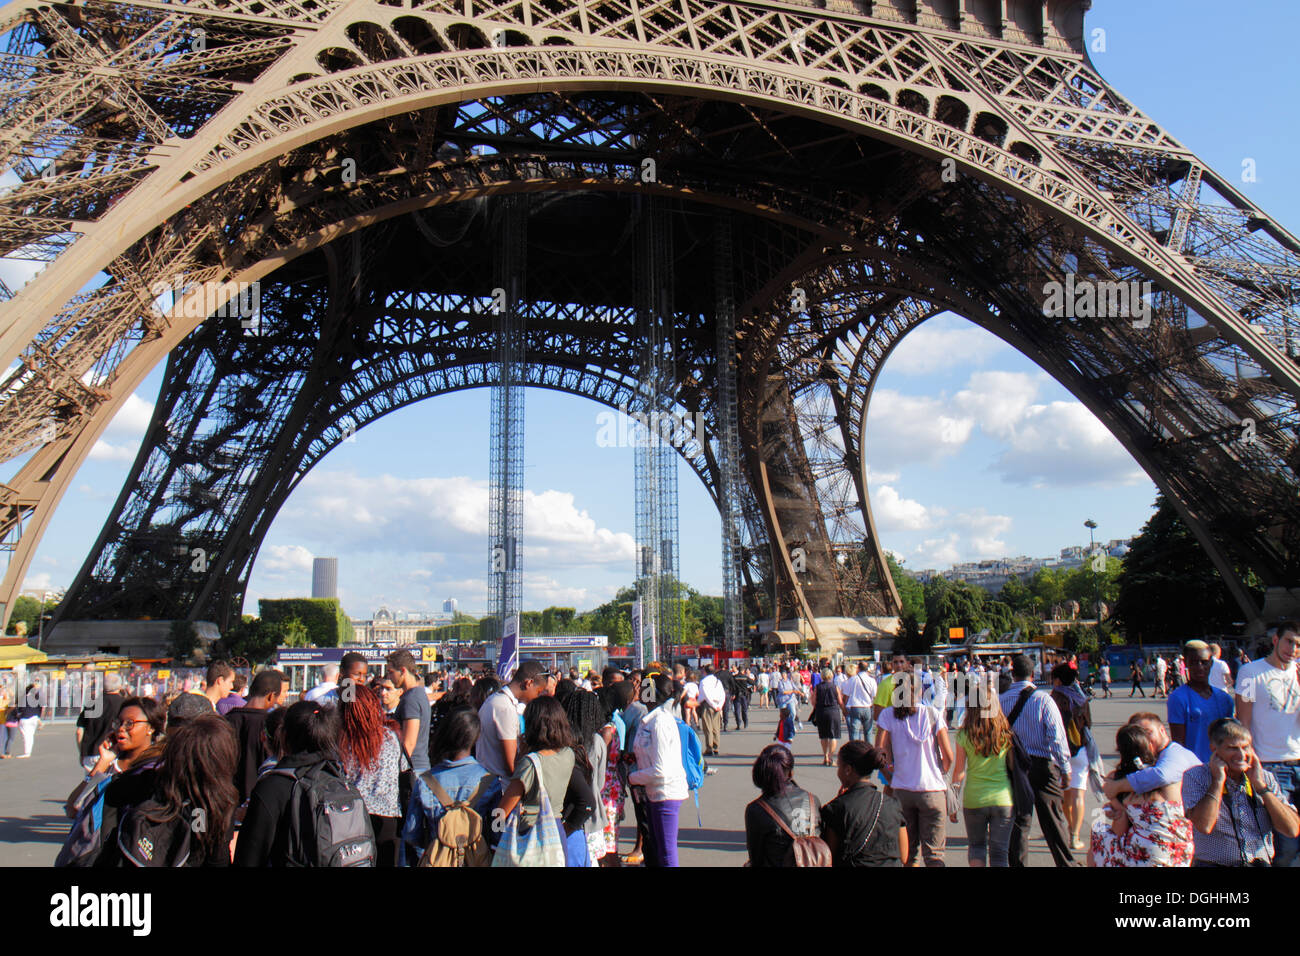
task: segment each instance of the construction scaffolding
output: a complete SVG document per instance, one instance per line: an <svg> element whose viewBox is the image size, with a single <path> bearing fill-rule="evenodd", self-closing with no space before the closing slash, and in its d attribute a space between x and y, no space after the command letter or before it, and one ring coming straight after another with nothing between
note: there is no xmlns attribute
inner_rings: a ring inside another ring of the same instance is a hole
<svg viewBox="0 0 1300 956"><path fill-rule="evenodd" d="M640 426L635 451L635 499L637 556L637 593L642 605L642 650L647 661L658 659L660 649L682 642L682 605L679 575L679 546L676 430L676 341L673 307L673 264L670 225L661 202L644 196L638 204L636 275L637 314L642 354L633 414Z"/></svg>
<svg viewBox="0 0 1300 956"><path fill-rule="evenodd" d="M724 599L723 646L728 652L744 648L740 530L745 520L741 510L740 467L736 379L735 309L731 218L722 215L716 220L715 239L715 317L717 340L717 358L716 453L719 474L718 505L721 521L723 595Z"/></svg>
<svg viewBox="0 0 1300 956"><path fill-rule="evenodd" d="M496 355L496 374L491 397L489 532L490 560L488 612L494 618L499 637L503 636L506 619L522 611L522 556L524 432L524 369L525 361L523 304L525 292L527 213L526 196L503 196L496 225L499 238L498 253L495 264L495 282L489 306L493 314L493 338Z"/></svg>

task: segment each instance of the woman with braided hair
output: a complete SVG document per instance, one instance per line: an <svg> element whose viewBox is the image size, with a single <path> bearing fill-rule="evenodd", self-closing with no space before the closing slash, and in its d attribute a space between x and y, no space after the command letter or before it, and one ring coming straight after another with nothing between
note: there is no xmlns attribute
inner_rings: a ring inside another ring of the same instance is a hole
<svg viewBox="0 0 1300 956"><path fill-rule="evenodd" d="M613 727L605 721L603 705L595 692L577 689L565 699L563 704L573 735L576 764L582 768L594 796L602 795L608 768L609 742L614 735ZM607 822L604 801L598 798L593 801L593 811L582 827L590 866L599 866L598 860L607 854L605 831Z"/></svg>
<svg viewBox="0 0 1300 956"><path fill-rule="evenodd" d="M380 695L369 686L355 685L351 700L341 699L339 705L340 724L338 746L340 762L347 780L363 797L376 836L377 866L397 866L402 848L401 836L404 810L401 798L401 773L410 770L411 764L398 736L396 721L386 715Z"/></svg>

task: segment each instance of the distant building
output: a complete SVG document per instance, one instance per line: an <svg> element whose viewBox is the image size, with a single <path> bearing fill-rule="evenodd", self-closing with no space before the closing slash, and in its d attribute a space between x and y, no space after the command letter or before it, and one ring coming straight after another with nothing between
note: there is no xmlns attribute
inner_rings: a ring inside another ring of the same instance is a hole
<svg viewBox="0 0 1300 956"><path fill-rule="evenodd" d="M1087 545L1062 548L1058 558L1031 558L1026 556L1008 557L956 564L948 571L929 569L921 571L904 570L904 574L924 584L936 577L963 581L985 589L996 595L1011 577L1016 577L1027 583L1040 568L1049 568L1060 571L1071 570L1084 564L1092 556ZM1132 538L1112 540L1104 545L1098 543L1097 547L1114 557L1121 558L1128 552Z"/></svg>
<svg viewBox="0 0 1300 956"><path fill-rule="evenodd" d="M318 557L313 560L312 593L312 598L337 598L337 558L329 557Z"/></svg>
<svg viewBox="0 0 1300 956"><path fill-rule="evenodd" d="M410 644L416 643L418 631L431 629L450 622L449 618L445 613L436 615L425 612L392 611L385 607L379 607L370 620L353 620L354 643L367 645Z"/></svg>
<svg viewBox="0 0 1300 956"><path fill-rule="evenodd" d="M454 598L450 598L443 602L443 612L454 616L458 611L458 601Z"/></svg>

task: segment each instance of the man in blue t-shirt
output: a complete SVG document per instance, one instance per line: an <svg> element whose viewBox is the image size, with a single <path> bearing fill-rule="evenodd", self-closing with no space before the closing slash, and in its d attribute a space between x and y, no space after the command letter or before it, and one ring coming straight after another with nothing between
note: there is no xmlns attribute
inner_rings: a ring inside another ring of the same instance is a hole
<svg viewBox="0 0 1300 956"><path fill-rule="evenodd" d="M1168 698L1167 711L1170 734L1173 740L1193 751L1203 763L1209 763L1212 752L1208 731L1211 724L1217 719L1234 716L1235 702L1229 694L1210 685L1209 678L1214 656L1208 644L1195 639L1184 646L1183 655L1187 670L1187 683L1174 690Z"/></svg>
<svg viewBox="0 0 1300 956"><path fill-rule="evenodd" d="M394 715L399 725L402 744L411 761L413 771L417 774L430 768L428 749L431 706L422 681L416 670L417 665L411 652L405 649L399 649L386 656L386 677L403 692Z"/></svg>

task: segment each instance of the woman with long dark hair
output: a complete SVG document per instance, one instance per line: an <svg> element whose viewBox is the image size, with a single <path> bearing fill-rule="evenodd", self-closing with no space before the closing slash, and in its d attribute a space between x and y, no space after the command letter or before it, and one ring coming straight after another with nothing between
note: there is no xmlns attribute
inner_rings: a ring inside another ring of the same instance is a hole
<svg viewBox="0 0 1300 956"><path fill-rule="evenodd" d="M319 866L329 862L316 859L311 834L302 832L303 821L290 819L293 793L297 786L310 786L312 778L327 774L343 781L343 772L338 764L339 708L310 701L300 701L287 709L281 736L286 753L274 770L258 780L253 790L236 846L234 861L235 866ZM367 837L373 839L369 821L362 817ZM295 831L301 840L291 839Z"/></svg>
<svg viewBox="0 0 1300 956"><path fill-rule="evenodd" d="M607 854L604 833L606 825L604 802L594 796L603 792L608 769L609 739L614 736L612 727L604 718L602 705L596 693L578 688L564 700L563 704L575 744L575 768L585 768L583 779L590 788L593 796L591 812L581 829L590 866L599 866L598 861ZM578 839L576 830L570 839Z"/></svg>
<svg viewBox="0 0 1300 956"><path fill-rule="evenodd" d="M448 690L442 694L432 708L429 733L430 747L430 757L432 762L432 742L436 734L440 721L455 709L469 708L474 684L468 677L457 677L451 684Z"/></svg>
<svg viewBox="0 0 1300 956"><path fill-rule="evenodd" d="M1193 827L1184 814L1182 802L1182 781L1178 781L1145 793L1127 793L1109 800L1106 811L1110 818L1094 822L1087 865L1099 867L1190 867L1193 857ZM1154 766L1157 758L1151 741L1142 725L1131 723L1120 728L1115 739L1120 762L1110 778L1123 779L1140 770Z"/></svg>
<svg viewBox="0 0 1300 956"><path fill-rule="evenodd" d="M499 778L477 762L472 753L480 733L480 721L476 711L466 705L452 710L440 721L431 746L431 769L418 775L415 779L403 829L403 841L407 850L406 865L418 864L437 831L438 824L448 807L457 802L466 802L479 814L486 831L490 832L494 809L501 795Z"/></svg>
<svg viewBox="0 0 1300 956"><path fill-rule="evenodd" d="M132 697L124 701L108 736L100 746L97 761L84 781L69 796L65 809L74 822L67 841L56 862L55 866L119 866L122 860L117 848L117 829L122 810L150 798L154 788L157 768L161 758L166 714L161 704L152 698ZM97 830L96 839L86 839Z"/></svg>
<svg viewBox="0 0 1300 956"><path fill-rule="evenodd" d="M566 833L562 817L562 810L576 763L572 732L567 718L560 704L551 696L539 696L527 704L524 715L524 734L521 747L521 759L516 760L516 770L505 790L500 806L502 820L508 818L516 806L520 807L520 831L529 830L538 823L542 808L541 791L544 790L563 839Z"/></svg>
<svg viewBox="0 0 1300 956"><path fill-rule="evenodd" d="M341 697L338 708L340 720L338 743L338 754L345 777L362 795L375 833L378 866L399 866L402 843L401 833L404 812L400 796L402 771L410 771L410 763L397 735L397 723L385 713L380 695L368 686L355 685L350 700Z"/></svg>
<svg viewBox="0 0 1300 956"><path fill-rule="evenodd" d="M183 844L188 846L188 855L167 864L187 867L230 866L233 817L240 798L233 781L240 754L237 735L229 723L215 714L207 714L188 720L169 734L156 774L153 798L126 811L123 834L141 832L139 839L121 841L124 853L138 865L156 865ZM139 814L138 828L128 819Z"/></svg>
<svg viewBox="0 0 1300 956"><path fill-rule="evenodd" d="M604 847L605 851L601 859L601 866L616 866L621 864L618 854L618 827L624 817L626 789L625 766L622 760L623 748L622 732L626 730L622 720L617 688L625 682L604 683L597 693L602 705L602 720L601 735L606 744L606 771L603 783L598 795L602 805Z"/></svg>
<svg viewBox="0 0 1300 956"><path fill-rule="evenodd" d="M470 707L478 714L484 702L501 688L501 682L493 676L489 675L480 678L474 682L470 693L469 702Z"/></svg>

